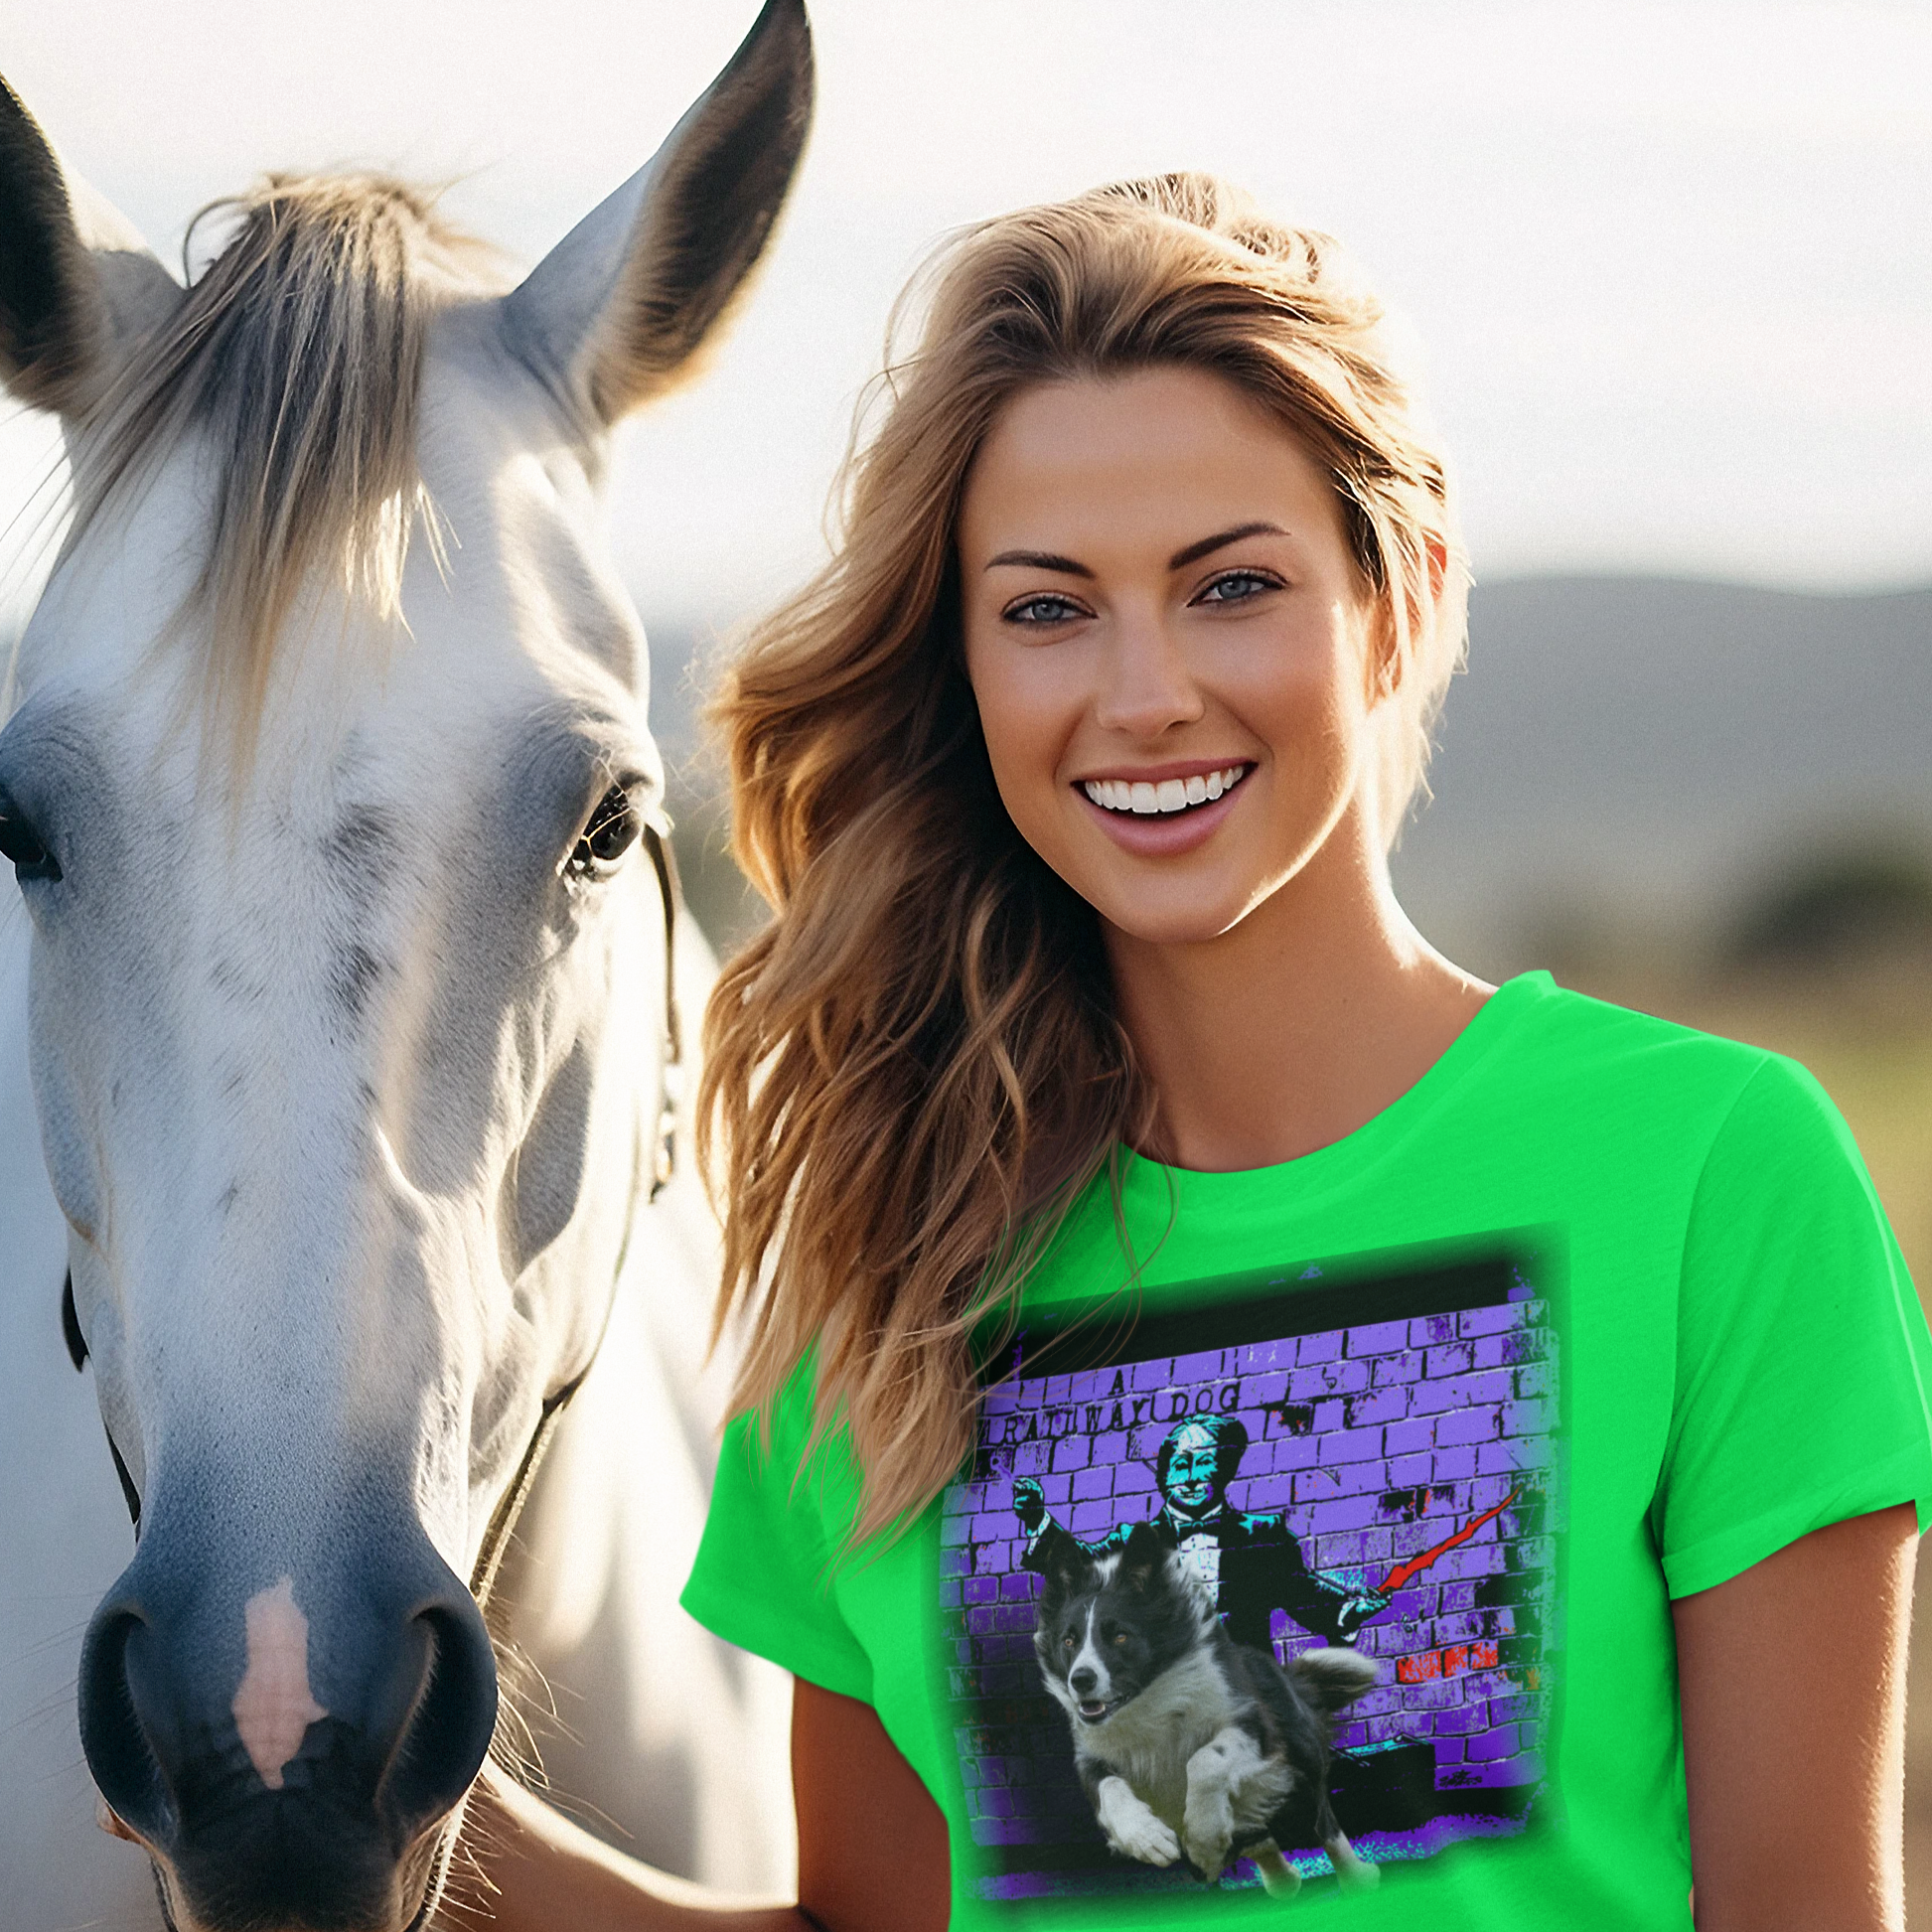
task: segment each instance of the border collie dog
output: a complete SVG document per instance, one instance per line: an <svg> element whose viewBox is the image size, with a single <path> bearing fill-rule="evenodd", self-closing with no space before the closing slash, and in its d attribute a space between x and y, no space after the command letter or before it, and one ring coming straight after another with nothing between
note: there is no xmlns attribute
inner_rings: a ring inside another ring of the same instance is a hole
<svg viewBox="0 0 1932 1932"><path fill-rule="evenodd" d="M1211 1597L1151 1525L1136 1525L1117 1555L1072 1558L1050 1569L1038 1604L1034 1641L1046 1687L1070 1715L1078 1774L1114 1852L1161 1867L1185 1856L1211 1885L1236 1854L1252 1857L1270 1895L1291 1896L1302 1881L1279 1848L1312 1808L1314 1831L1345 1888L1371 1887L1381 1874L1356 1855L1335 1818L1326 1790L1333 1714L1373 1688L1377 1667L1351 1649L1325 1648L1304 1653L1284 1670L1270 1653L1233 1642L1221 1626Z"/></svg>

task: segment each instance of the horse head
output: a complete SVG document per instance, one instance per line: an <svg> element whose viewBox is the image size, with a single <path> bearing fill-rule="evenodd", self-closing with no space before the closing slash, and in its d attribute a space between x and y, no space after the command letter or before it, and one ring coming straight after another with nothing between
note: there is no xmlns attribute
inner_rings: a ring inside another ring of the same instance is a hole
<svg viewBox="0 0 1932 1932"><path fill-rule="evenodd" d="M74 175L0 82L0 379L65 422L75 518L19 649L0 754L0 837L32 921L30 1051L46 1157L70 1234L69 1341L92 1359L103 1419L136 1524L136 1555L89 1624L78 1687L85 1757L115 1820L148 1850L178 1932L278 1927L399 1932L434 1909L462 1802L494 1734L498 1679L477 1595L544 1419L593 1359L633 1220L661 1158L670 997L659 760L647 728L645 641L598 532L597 489L611 425L687 372L760 255L797 166L811 110L812 47L800 0L770 0L739 52L654 157L514 289L493 285L423 197L381 179L273 181L231 211L232 239L186 290Z"/></svg>

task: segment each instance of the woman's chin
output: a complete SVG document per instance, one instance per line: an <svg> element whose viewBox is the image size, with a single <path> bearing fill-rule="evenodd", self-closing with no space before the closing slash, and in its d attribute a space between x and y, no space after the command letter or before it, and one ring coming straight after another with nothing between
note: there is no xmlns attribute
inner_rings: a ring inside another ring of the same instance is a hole
<svg viewBox="0 0 1932 1932"><path fill-rule="evenodd" d="M1202 890L1120 891L1082 892L1097 908L1106 926L1118 938L1145 947L1185 947L1209 945L1226 937L1250 915L1260 901L1256 894L1215 886Z"/></svg>

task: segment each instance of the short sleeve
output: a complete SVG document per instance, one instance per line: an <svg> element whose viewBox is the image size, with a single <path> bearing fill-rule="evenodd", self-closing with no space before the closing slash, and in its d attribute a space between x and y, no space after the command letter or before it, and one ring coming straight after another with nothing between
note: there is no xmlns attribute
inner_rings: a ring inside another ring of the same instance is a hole
<svg viewBox="0 0 1932 1932"><path fill-rule="evenodd" d="M691 1616L718 1636L833 1693L871 1702L873 1686L872 1664L838 1609L832 1587L834 1566L825 1529L826 1486L838 1487L828 1444L811 1445L812 1370L809 1361L801 1366L774 1405L768 1437L755 1414L739 1415L725 1429L710 1507L693 1569L680 1600Z"/></svg>
<svg viewBox="0 0 1932 1932"><path fill-rule="evenodd" d="M1683 1255L1673 1420L1653 1517L1670 1594L1681 1597L1723 1582L1815 1529L1910 1500L1925 1530L1932 1496L1932 1424L1926 1399L1932 1340L1896 1243L1849 1129L1818 1083L1795 1063L1768 1056L1744 1087L1708 1151L1691 1208Z"/></svg>

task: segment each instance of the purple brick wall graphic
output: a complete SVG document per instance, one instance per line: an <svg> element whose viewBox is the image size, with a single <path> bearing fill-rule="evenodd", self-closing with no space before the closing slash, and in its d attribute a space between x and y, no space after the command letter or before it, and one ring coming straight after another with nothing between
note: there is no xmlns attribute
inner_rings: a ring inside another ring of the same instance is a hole
<svg viewBox="0 0 1932 1932"><path fill-rule="evenodd" d="M1535 1256L1499 1255L1481 1262L1331 1285L1321 1269L1294 1267L1215 1302L1208 1291L1108 1345L1076 1331L1027 1336L983 1401L975 1461L944 1499L941 1607L960 1761L987 1898L1200 1887L1189 1870L1133 1864L1108 1852L1074 1772L1069 1720L1045 1693L1031 1642L1040 1578L1027 1560L1040 1536L1064 1532L1094 1548L1144 1519L1164 1523L1188 1564L1207 1562L1231 1636L1270 1646L1280 1662L1343 1634L1379 1666L1376 1686L1342 1714L1332 1786L1338 1815L1365 1858L1425 1858L1455 1841L1526 1829L1540 1793L1560 1663L1555 1594L1560 1348L1550 1299L1538 1289ZM1161 1490L1162 1444L1213 1439L1230 1455L1205 1514ZM1309 1575L1293 1612L1255 1579L1280 1573L1288 1544ZM1311 1845L1282 1848L1306 1876L1327 1873L1327 1858ZM1368 1613L1351 1632L1339 1607L1366 1596ZM1246 1860L1223 1883L1259 1882ZM1254 1560L1229 1552L1267 1543Z"/></svg>

